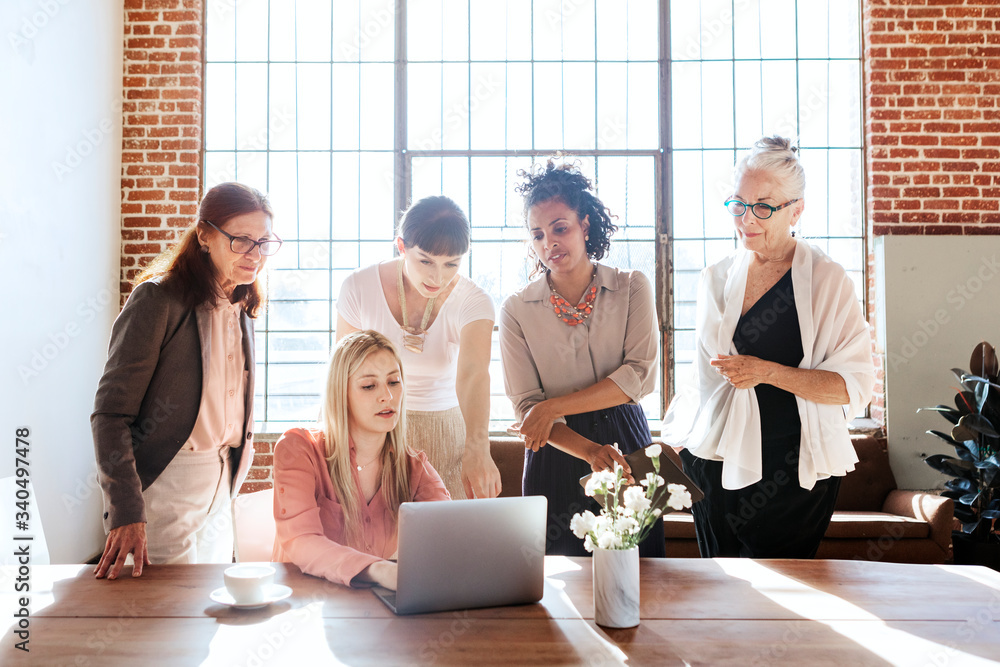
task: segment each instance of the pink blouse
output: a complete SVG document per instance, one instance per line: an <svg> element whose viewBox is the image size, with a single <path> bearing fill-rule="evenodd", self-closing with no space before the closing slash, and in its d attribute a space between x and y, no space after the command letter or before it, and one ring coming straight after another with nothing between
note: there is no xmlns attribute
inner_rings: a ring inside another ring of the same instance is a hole
<svg viewBox="0 0 1000 667"><path fill-rule="evenodd" d="M335 493L325 457L325 439L321 430L294 428L286 432L276 443L274 451L274 477L275 481L274 512L276 524L276 535L272 558L276 562L292 562L304 572L344 585L350 585L353 578L374 562L392 557L397 549L397 518L387 505L381 487L367 505L361 504L362 533L355 542L347 543L344 531L343 511ZM421 450L409 457L411 501L450 500L449 495L441 479ZM354 480L360 498L360 479L355 471Z"/></svg>
<svg viewBox="0 0 1000 667"><path fill-rule="evenodd" d="M237 447L243 444L244 407L248 372L245 367L240 320L241 304L232 304L224 300L214 306L203 306L200 314L210 318L210 336L208 342L208 365L204 372L202 393L197 419L189 437L182 449L200 452L216 451L223 446Z"/></svg>

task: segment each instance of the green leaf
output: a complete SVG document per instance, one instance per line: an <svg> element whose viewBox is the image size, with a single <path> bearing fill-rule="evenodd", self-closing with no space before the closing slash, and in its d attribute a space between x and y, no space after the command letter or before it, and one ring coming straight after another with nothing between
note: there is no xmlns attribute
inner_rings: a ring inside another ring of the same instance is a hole
<svg viewBox="0 0 1000 667"><path fill-rule="evenodd" d="M926 463L936 470L950 476L968 479L973 481L977 481L976 471L974 467L967 463L949 456L939 454L930 456L924 459Z"/></svg>
<svg viewBox="0 0 1000 667"><path fill-rule="evenodd" d="M917 412L926 411L931 411L938 412L952 424L956 424L962 415L957 409L944 405L940 405L933 407L928 407L918 408Z"/></svg>
<svg viewBox="0 0 1000 667"><path fill-rule="evenodd" d="M990 343L983 341L974 348L970 360L970 367L972 372L980 376L996 378L1000 371L1000 363L998 361L995 349Z"/></svg>
<svg viewBox="0 0 1000 667"><path fill-rule="evenodd" d="M968 505L971 506L980 495L977 493L970 493L962 496L957 500L964 505Z"/></svg>
<svg viewBox="0 0 1000 667"><path fill-rule="evenodd" d="M974 432L995 438L1000 436L991 423L986 418L979 414L964 415L955 428L963 427ZM955 429L953 429L952 437L955 437ZM955 438L962 440L971 439L969 438Z"/></svg>
<svg viewBox="0 0 1000 667"><path fill-rule="evenodd" d="M955 404L959 412L964 415L972 413L975 411L975 395L970 391L960 391L955 398Z"/></svg>

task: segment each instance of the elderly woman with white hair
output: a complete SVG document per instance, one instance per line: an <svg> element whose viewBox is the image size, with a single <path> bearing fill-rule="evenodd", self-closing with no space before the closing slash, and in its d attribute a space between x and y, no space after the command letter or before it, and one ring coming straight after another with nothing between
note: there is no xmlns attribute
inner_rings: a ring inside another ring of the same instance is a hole
<svg viewBox="0 0 1000 667"><path fill-rule="evenodd" d="M833 512L841 479L858 462L846 425L870 400L874 379L870 333L851 281L843 268L815 247L796 237L794 230L805 208L805 175L794 145L778 136L760 139L736 167L734 192L725 204L733 219L740 246L734 254L703 270L698 294L697 343L694 385L676 396L664 420L663 439L680 447L685 470L706 496L692 508L702 557L814 558Z"/></svg>

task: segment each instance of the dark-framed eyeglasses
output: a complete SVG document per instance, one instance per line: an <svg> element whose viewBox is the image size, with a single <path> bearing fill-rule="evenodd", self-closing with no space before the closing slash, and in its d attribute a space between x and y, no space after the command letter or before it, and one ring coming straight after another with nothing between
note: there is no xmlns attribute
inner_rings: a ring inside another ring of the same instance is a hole
<svg viewBox="0 0 1000 667"><path fill-rule="evenodd" d="M244 236L234 236L229 234L207 219L202 221L211 226L230 240L230 247L233 252L237 254L247 254L253 251L254 247L259 247L261 256L270 256L275 254L280 248L283 242L279 237L257 241Z"/></svg>
<svg viewBox="0 0 1000 667"><path fill-rule="evenodd" d="M730 213L736 217L743 216L747 208L750 208L754 216L760 219L768 219L774 212L785 208L798 201L799 197L776 207L762 202L759 202L748 206L745 202L734 199L726 201L725 205Z"/></svg>

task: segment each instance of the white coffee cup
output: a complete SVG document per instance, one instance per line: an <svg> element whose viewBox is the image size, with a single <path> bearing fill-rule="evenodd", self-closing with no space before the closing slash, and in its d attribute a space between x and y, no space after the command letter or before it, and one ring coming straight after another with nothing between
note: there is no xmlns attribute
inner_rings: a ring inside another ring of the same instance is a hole
<svg viewBox="0 0 1000 667"><path fill-rule="evenodd" d="M238 564L226 569L224 573L225 586L235 603L243 605L263 603L273 583L275 568L267 564Z"/></svg>

